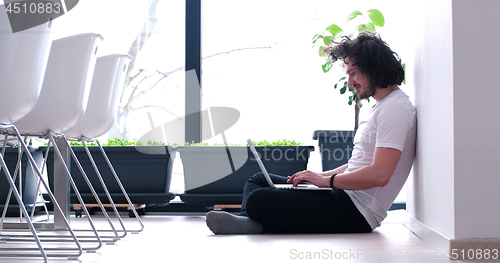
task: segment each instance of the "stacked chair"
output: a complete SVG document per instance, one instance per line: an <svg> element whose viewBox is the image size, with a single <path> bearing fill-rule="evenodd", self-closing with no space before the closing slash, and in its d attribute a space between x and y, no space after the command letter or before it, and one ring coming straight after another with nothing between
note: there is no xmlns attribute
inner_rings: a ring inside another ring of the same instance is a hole
<svg viewBox="0 0 500 263"><path fill-rule="evenodd" d="M27 115L35 106L40 94L52 43L50 32L52 24L51 18L47 16L47 23L14 34L11 29L6 10L4 5L0 5L0 31L2 35L0 40L0 133L4 136L2 152L0 156L0 172L4 174L12 192L25 218L28 231L25 239L35 243L36 245L20 249L17 243L13 246L3 245L5 240L10 240L9 231L4 231L3 224L0 228L0 253L0 257L37 256L42 256L46 262L48 256L60 256L77 257L82 254L82 248L74 233L71 229L66 218L62 218L74 244L72 248L76 253L62 253L61 251L71 247L67 246L54 253L50 254L44 248L33 223L29 216L19 192L4 160L5 147L9 136L15 137L22 151L26 152L29 163L45 188L49 188L21 136L17 128L13 123ZM53 194L48 190L49 197L54 204L54 210L62 213L62 209L57 203ZM37 249L39 254L35 253Z"/></svg>
<svg viewBox="0 0 500 263"><path fill-rule="evenodd" d="M76 125L82 118L85 113L90 92L91 84L97 57L97 50L102 41L102 36L90 33L67 37L53 41L41 92L35 107L25 116L14 123L22 135L28 137L37 137L49 140L48 152L52 146L58 159L66 161L61 150L67 150L74 159L76 158L63 134L67 130ZM67 166L63 166L62 171L82 205L89 224L94 233L91 238L97 244L87 247L83 250L95 251L102 246L102 240L84 203L72 176ZM114 231L114 227L102 204L95 193L97 203L101 204L101 208L111 226ZM81 170L83 176L89 187L94 190L85 172ZM118 240L117 232L114 241ZM66 179L62 177L57 180ZM84 242L91 242L89 239Z"/></svg>
<svg viewBox="0 0 500 263"><path fill-rule="evenodd" d="M102 186L106 196L122 227L126 236L127 232L115 205L98 168L86 143L96 143L121 191L140 226L140 230L128 230L134 233L141 232L144 227L137 212L104 150L101 144L97 138L108 132L114 124L120 99L121 92L127 70L127 67L131 59L131 55L119 54L104 56L97 59L88 106L84 116L76 126L69 130L64 132L65 136L70 140L82 142L86 153Z"/></svg>
<svg viewBox="0 0 500 263"><path fill-rule="evenodd" d="M46 263L49 257L78 258L84 251L93 252L102 247L103 241L112 244L130 232L135 233L142 231L144 227L137 213L101 145L95 138L107 132L113 125L130 56L119 54L97 58L97 51L103 36L91 33L72 36L52 41L50 37L50 22L17 34L7 33L10 29L4 6L0 6L0 31L3 35L0 41L0 133L4 135L0 167L10 185L9 200L12 193L17 201L26 222L20 227L9 227L4 223L5 209L0 224L0 257L43 257ZM96 142L140 225L140 230L127 231L94 161L94 169L120 224L120 230L114 225L93 186L83 169L71 147L65 134L72 140L82 141L88 155L92 159L86 142ZM39 186L44 188L54 206L54 219L59 222L45 228L33 221L33 209L30 217L15 183L17 171L12 175L2 157L9 137L14 137L18 144L20 156L26 153L30 165L34 172ZM49 155L49 151L53 146L55 158L61 165L61 172L55 174L54 180L67 180L77 197L87 219L90 229L78 230L72 229L68 219L67 201L58 200L42 175L44 164L38 166L26 147L26 140L32 136L49 140L45 153L45 162ZM97 230L74 181L70 170L66 164L70 161L62 153L68 153L77 165L109 225L109 229ZM93 234L78 234L85 231ZM103 232L113 232L110 236Z"/></svg>

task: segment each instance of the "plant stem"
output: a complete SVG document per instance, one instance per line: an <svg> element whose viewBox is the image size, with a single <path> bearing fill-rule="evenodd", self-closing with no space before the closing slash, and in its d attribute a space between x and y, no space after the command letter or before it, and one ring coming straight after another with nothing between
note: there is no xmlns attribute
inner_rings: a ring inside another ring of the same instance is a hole
<svg viewBox="0 0 500 263"><path fill-rule="evenodd" d="M356 131L358 129L359 121L360 103L360 99L358 97L355 101L355 108L354 106L355 112L355 125L354 130Z"/></svg>

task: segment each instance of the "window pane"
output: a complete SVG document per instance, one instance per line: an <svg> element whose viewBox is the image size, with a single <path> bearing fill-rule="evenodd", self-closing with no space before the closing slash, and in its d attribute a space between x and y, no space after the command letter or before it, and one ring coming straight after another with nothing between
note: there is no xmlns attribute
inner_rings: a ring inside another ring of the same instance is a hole
<svg viewBox="0 0 500 263"><path fill-rule="evenodd" d="M312 139L313 130L322 129L353 129L353 110L347 106L347 97L339 96L333 86L334 74L324 74L321 67L325 59L317 55L317 48L312 49L312 38L314 34L321 33L323 29L318 30L316 21L311 18L324 1L304 1L298 2L282 1L203 1L202 39L203 73L202 79L203 97L203 108L214 106L232 107L240 111L241 115L239 121L225 133L229 143L243 143L250 137L255 140L277 140L284 139L300 141L309 144L316 144ZM222 142L221 137L214 137L213 141Z"/></svg>
<svg viewBox="0 0 500 263"><path fill-rule="evenodd" d="M120 53L128 53L134 57L128 76L125 82L116 124L109 132L109 138L117 137L130 140L138 139L151 129L151 119L155 126L184 115L184 78L185 0L160 1L156 0L88 0L79 2L77 6L65 15L54 21L54 39L82 33L94 32L103 35L104 40L98 51L98 56Z"/></svg>
<svg viewBox="0 0 500 263"><path fill-rule="evenodd" d="M149 25L145 25L140 33L151 34L144 41L140 50L137 54L137 58L124 91L121 107L122 118L119 126L121 130L121 136L131 139L138 139L153 127L174 119L184 116L184 76L185 2L181 0L174 1L158 1L156 9L149 12Z"/></svg>

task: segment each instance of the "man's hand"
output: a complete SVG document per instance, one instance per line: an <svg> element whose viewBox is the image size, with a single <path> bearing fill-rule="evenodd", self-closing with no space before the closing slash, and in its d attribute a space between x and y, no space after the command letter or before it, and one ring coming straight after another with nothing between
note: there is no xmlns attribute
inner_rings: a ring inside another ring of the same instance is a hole
<svg viewBox="0 0 500 263"><path fill-rule="evenodd" d="M304 170L296 173L293 175L288 177L287 183L293 183L294 186L296 186L300 183L304 183L305 182L310 183L319 187L329 187L329 176L323 176L318 173L313 172L308 170Z"/></svg>

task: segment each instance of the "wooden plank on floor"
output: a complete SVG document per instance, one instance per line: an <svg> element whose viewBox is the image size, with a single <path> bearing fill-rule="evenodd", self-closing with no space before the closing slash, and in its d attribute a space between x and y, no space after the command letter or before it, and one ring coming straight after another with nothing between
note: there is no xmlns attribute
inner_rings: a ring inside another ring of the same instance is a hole
<svg viewBox="0 0 500 263"><path fill-rule="evenodd" d="M116 204L114 205L118 208L127 208L128 210L132 210L132 209L129 204ZM139 209L145 209L147 205L143 204L133 204L133 206L136 210ZM86 204L84 205L88 208L99 208L99 204ZM76 210L83 210L81 204L73 204L73 209ZM103 207L107 208L111 208L113 206L110 204L103 204Z"/></svg>
<svg viewBox="0 0 500 263"><path fill-rule="evenodd" d="M217 211L221 211L227 209L240 209L241 207L241 205L236 205L232 204L234 205L214 205L214 210Z"/></svg>

